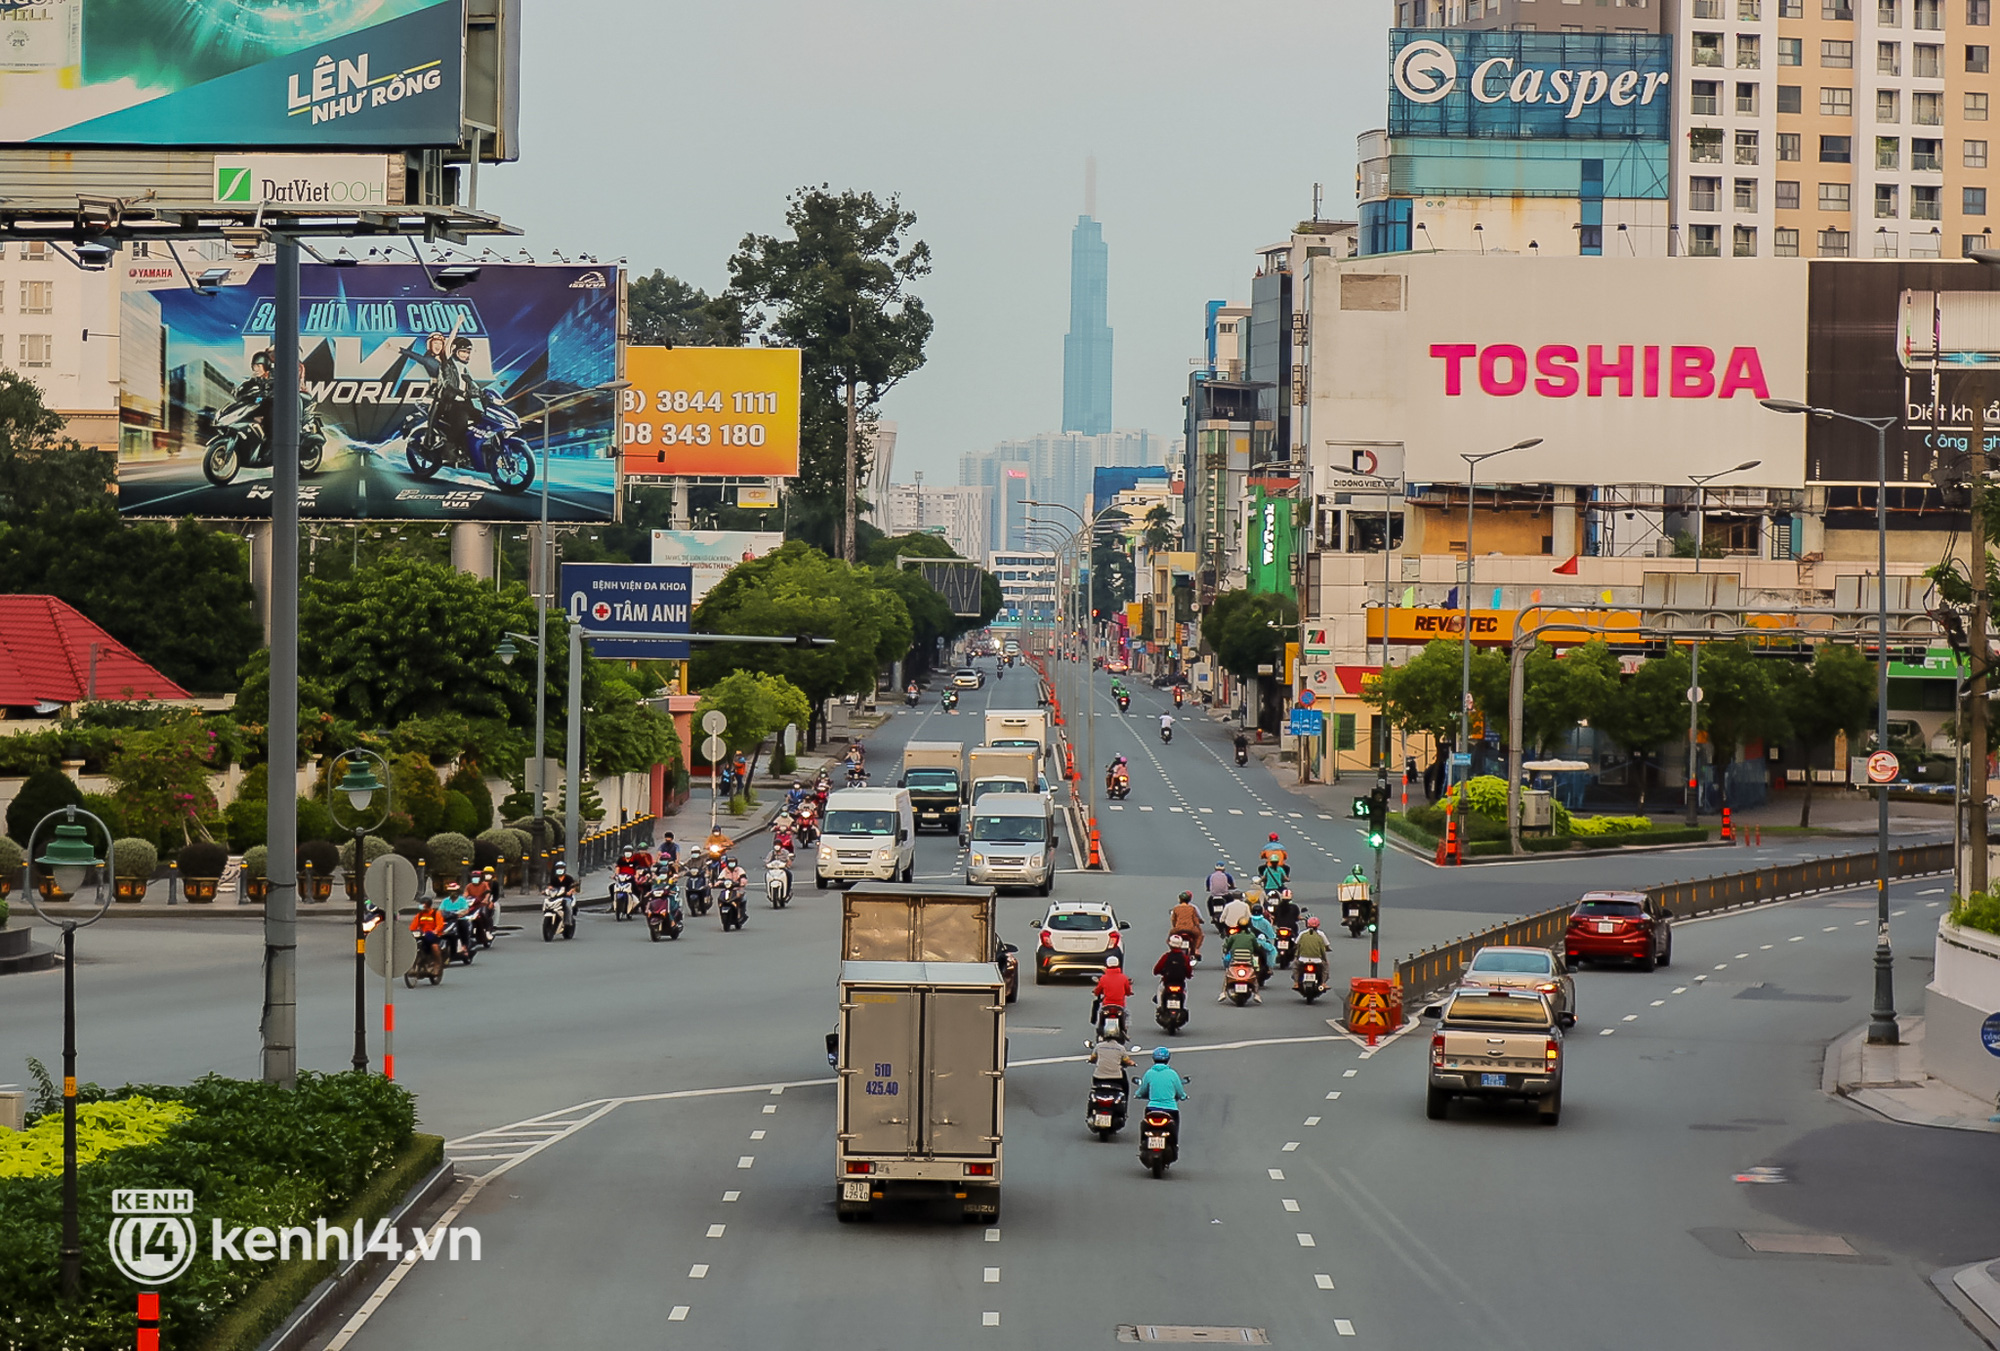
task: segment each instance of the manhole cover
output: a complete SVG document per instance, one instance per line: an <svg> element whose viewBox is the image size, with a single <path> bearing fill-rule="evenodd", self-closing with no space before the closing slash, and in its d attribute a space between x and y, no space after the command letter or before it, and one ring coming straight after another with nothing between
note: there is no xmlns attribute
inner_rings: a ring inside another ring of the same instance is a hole
<svg viewBox="0 0 2000 1351"><path fill-rule="evenodd" d="M1263 1328L1184 1325L1118 1325L1117 1340L1128 1343L1218 1343L1242 1345L1270 1345L1269 1338Z"/></svg>
<svg viewBox="0 0 2000 1351"><path fill-rule="evenodd" d="M1844 1239L1835 1235L1741 1232L1740 1236L1746 1245L1756 1252L1767 1253L1837 1256L1858 1256L1856 1250Z"/></svg>

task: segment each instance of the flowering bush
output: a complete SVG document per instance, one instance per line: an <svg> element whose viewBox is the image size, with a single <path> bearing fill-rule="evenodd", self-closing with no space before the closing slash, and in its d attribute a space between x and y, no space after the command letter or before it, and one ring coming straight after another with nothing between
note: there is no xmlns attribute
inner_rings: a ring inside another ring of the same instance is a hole
<svg viewBox="0 0 2000 1351"><path fill-rule="evenodd" d="M198 719L188 718L159 730L130 733L106 770L117 786L117 797L124 811L126 828L132 835L168 848L206 834L220 825L220 811L207 777L220 752L215 731Z"/></svg>

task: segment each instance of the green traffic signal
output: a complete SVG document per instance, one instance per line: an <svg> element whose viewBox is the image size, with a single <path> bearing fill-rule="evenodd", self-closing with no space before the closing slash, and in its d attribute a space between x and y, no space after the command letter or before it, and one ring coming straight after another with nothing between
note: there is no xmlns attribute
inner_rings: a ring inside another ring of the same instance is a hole
<svg viewBox="0 0 2000 1351"><path fill-rule="evenodd" d="M1367 842L1371 848L1378 849L1383 847L1385 839L1384 834L1378 830L1371 828L1367 835Z"/></svg>

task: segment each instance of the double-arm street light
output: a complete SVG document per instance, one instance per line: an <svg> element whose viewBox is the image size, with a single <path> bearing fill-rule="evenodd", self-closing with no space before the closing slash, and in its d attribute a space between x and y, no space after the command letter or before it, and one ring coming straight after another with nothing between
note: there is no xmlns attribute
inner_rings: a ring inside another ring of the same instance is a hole
<svg viewBox="0 0 2000 1351"><path fill-rule="evenodd" d="M1082 796L1086 819L1095 825L1094 798L1096 788L1094 671L1096 648L1095 618L1089 593L1094 587L1094 565L1087 569L1082 564L1088 550L1093 550L1098 533L1107 528L1116 529L1107 518L1129 519L1129 514L1120 506L1108 506L1087 519L1080 511L1064 504L1026 499L1026 505L1059 509L1074 517L1079 527L1062 542L1062 546L1072 549L1077 560L1071 577L1077 589L1076 611L1085 634L1084 663L1080 675L1083 682L1083 703L1086 714L1086 786ZM1057 529L1054 523L1030 517L1030 522Z"/></svg>
<svg viewBox="0 0 2000 1351"><path fill-rule="evenodd" d="M1698 638L1690 642L1689 720L1687 744L1687 771L1685 800L1686 824L1691 827L1697 824L1699 801L1697 763L1698 714L1699 708L1699 674L1698 667L1700 644ZM1704 475L1688 475L1697 490L1694 573L1700 574L1703 549L1706 484L1716 479L1758 467L1762 460L1750 460L1728 469Z"/></svg>
<svg viewBox="0 0 2000 1351"><path fill-rule="evenodd" d="M366 879L365 838L368 831L381 827L393 810L392 774L384 756L366 749L350 749L337 755L328 770L328 808L338 825L339 812L334 811L336 797L344 797L350 810L354 852L348 871L354 906L354 978L355 984L353 1069L365 1072L368 1064L365 1019L365 993ZM379 812L369 811L377 792L386 792ZM333 772L344 761L347 768L337 785L333 783ZM377 777L371 761L381 766L381 778ZM384 922L394 924L394 914L387 914Z"/></svg>
<svg viewBox="0 0 2000 1351"><path fill-rule="evenodd" d="M547 677L546 670L546 582L547 564L541 564L542 581L538 584L537 605L537 637L504 631L494 654L509 667L520 653L514 642L517 638L534 648L536 655L536 703L533 764L532 843L527 879L531 886L543 880L545 789L545 742Z"/></svg>
<svg viewBox="0 0 2000 1351"><path fill-rule="evenodd" d="M1543 438L1533 436L1497 450L1478 453L1461 453L1460 458L1467 463L1466 558L1462 596L1462 684L1459 720L1459 744L1454 755L1453 773L1449 777L1452 781L1463 782L1456 772L1457 755L1465 755L1466 779L1470 776L1470 744L1469 727L1472 698L1470 678L1472 592L1474 575L1473 516L1476 470L1480 463L1504 454L1541 445ZM1387 617L1385 609L1385 668ZM1461 793L1460 816L1464 810Z"/></svg>
<svg viewBox="0 0 2000 1351"><path fill-rule="evenodd" d="M1790 400L1764 399L1761 405L1775 412L1825 418L1871 428L1876 432L1878 469L1876 510L1878 542L1877 671L1877 747L1888 750L1887 712L1889 647L1888 640L1886 554L1886 434L1900 419L1894 416L1864 417ZM1874 957L1874 994L1866 1040L1871 1044L1895 1044L1900 1040L1893 991L1893 974L1887 889L1889 870L1888 818L1888 785L1878 783L1877 876L1877 939ZM1982 560L1974 559L1974 567L1983 566ZM1983 652L1973 658L1983 660Z"/></svg>

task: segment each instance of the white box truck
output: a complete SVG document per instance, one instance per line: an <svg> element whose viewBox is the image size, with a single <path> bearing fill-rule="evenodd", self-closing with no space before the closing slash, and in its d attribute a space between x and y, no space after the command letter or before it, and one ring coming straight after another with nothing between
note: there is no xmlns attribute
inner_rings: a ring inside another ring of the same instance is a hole
<svg viewBox="0 0 2000 1351"><path fill-rule="evenodd" d="M988 711L985 716L985 744L1005 747L1032 745L1040 755L1047 756L1050 747L1048 714L1043 709L1005 709Z"/></svg>
<svg viewBox="0 0 2000 1351"><path fill-rule="evenodd" d="M1039 792L1046 788L1035 750L1027 747L980 746L972 749L968 757L969 802L975 804L983 794L992 791L1015 792Z"/></svg>
<svg viewBox="0 0 2000 1351"><path fill-rule="evenodd" d="M840 1013L833 1050L837 1071L836 1208L843 1223L893 1200L928 1200L954 1207L966 1222L997 1223L1002 1169L1006 1048L1004 989L999 971L991 962L846 961L839 977Z"/></svg>

